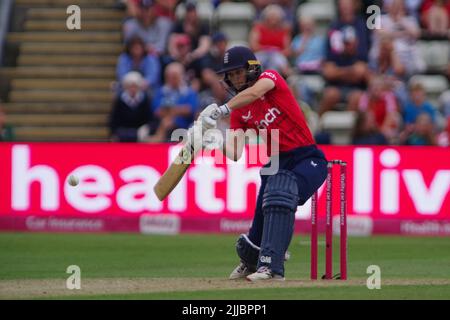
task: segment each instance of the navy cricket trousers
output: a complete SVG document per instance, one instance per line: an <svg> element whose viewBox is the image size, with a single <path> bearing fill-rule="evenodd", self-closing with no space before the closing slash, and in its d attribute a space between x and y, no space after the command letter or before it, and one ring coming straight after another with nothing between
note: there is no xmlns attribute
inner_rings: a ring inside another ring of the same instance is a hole
<svg viewBox="0 0 450 320"><path fill-rule="evenodd" d="M301 147L285 152L280 152L279 157L279 169L283 169L291 171L296 175L297 179L299 194L299 201L298 205L303 205L324 182L327 175L327 160L323 152L315 145ZM261 175L261 184L257 199L256 207L252 225L249 231L249 238L255 245L260 246L262 238L264 219L262 204L264 190L269 176L267 175ZM271 164L270 162L264 166L268 168Z"/></svg>

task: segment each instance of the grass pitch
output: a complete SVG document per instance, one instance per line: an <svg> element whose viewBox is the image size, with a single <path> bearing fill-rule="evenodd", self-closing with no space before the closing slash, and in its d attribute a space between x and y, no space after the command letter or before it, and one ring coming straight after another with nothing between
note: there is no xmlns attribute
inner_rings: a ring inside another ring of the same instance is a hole
<svg viewBox="0 0 450 320"><path fill-rule="evenodd" d="M246 281L228 281L227 277L238 261L235 253L234 244L237 237L233 235L201 235L151 236L124 234L56 234L0 233L0 299L20 298L59 299L450 299L450 238L410 237L372 237L368 238L350 237L348 253L348 281L309 281L309 274L309 236L295 236L290 247L291 259L286 262L286 282L250 283ZM70 290L66 289L66 280L70 275L65 272L70 265L78 265L81 270L81 290ZM378 265L381 270L381 289L369 290L366 285L369 265ZM339 272L339 243L336 237L334 244L334 271ZM324 270L324 243L319 241L319 272Z"/></svg>

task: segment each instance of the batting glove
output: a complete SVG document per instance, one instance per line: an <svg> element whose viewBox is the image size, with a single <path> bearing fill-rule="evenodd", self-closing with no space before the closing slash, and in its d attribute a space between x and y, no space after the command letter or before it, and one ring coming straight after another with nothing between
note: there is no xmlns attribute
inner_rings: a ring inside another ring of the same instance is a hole
<svg viewBox="0 0 450 320"><path fill-rule="evenodd" d="M202 126L206 129L216 128L216 120L221 117L226 116L230 114L230 110L226 103L225 105L218 106L216 103L209 105L200 113L199 118L202 122Z"/></svg>

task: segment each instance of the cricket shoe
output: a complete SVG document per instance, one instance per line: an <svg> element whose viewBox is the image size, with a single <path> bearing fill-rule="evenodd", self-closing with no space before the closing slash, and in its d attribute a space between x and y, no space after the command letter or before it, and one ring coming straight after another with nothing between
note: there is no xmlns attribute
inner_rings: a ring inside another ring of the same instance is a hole
<svg viewBox="0 0 450 320"><path fill-rule="evenodd" d="M267 267L266 266L262 266L256 272L249 275L245 278L249 281L255 282L256 281L264 280L285 281L285 279L282 275L275 274Z"/></svg>
<svg viewBox="0 0 450 320"><path fill-rule="evenodd" d="M245 263L241 262L232 272L229 277L230 280L242 279L253 273L254 271L250 270L250 269Z"/></svg>

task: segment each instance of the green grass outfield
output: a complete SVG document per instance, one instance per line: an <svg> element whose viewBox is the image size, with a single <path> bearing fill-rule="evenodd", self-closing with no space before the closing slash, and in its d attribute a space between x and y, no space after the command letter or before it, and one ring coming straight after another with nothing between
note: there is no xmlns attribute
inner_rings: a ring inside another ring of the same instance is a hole
<svg viewBox="0 0 450 320"><path fill-rule="evenodd" d="M286 282L250 283L246 281L230 281L225 279L238 262L234 247L236 235L200 235L152 236L121 234L94 235L90 234L56 234L0 233L0 299L16 298L97 299L450 299L450 238L412 237L350 237L348 257L349 263L349 281L309 281L309 238L305 236L295 236L290 246L291 258L286 264ZM81 290L69 290L65 287L67 276L66 270L69 265L78 265L81 269ZM378 265L381 269L381 290L369 290L366 286L368 265ZM338 272L338 238L334 240L334 271ZM324 242L320 242L319 272L323 270Z"/></svg>

